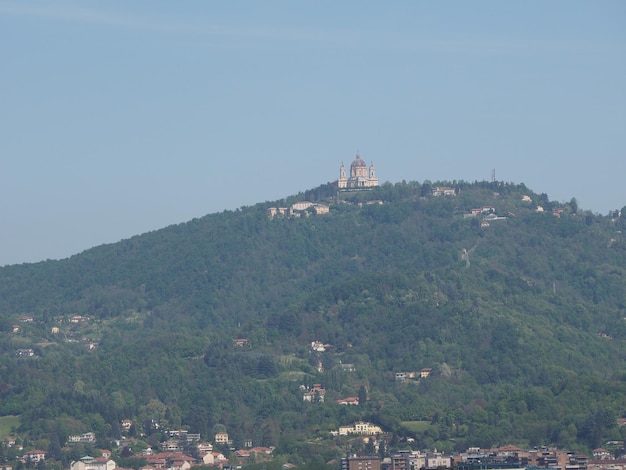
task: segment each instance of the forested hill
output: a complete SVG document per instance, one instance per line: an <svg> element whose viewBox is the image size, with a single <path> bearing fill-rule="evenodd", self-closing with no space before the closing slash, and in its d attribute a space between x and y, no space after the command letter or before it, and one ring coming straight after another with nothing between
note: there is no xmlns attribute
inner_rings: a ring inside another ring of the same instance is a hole
<svg viewBox="0 0 626 470"><path fill-rule="evenodd" d="M578 208L575 200L560 204L521 185L495 182L423 184L403 182L366 191L335 194L331 184L283 200L211 215L86 251L67 259L0 268L0 416L20 416L17 434L49 448L61 460L68 434L95 431L101 447L121 436L120 420L132 419L146 443L158 444L166 427L183 427L211 439L214 428L225 426L236 445L249 438L259 445L277 446L276 453L309 460L335 458L343 450L328 432L359 419L372 421L396 437L411 435L418 446L448 450L469 445L516 444L592 448L609 439L624 440L615 421L626 412L626 240L626 211L608 216L593 215ZM312 207L293 215L268 216L269 207L287 207L304 199L329 206L329 213L317 215ZM303 393L315 382L326 389L324 403L303 402ZM432 368L430 376L420 380L396 380L396 373L410 373ZM361 394L360 406L336 405L335 400ZM453 186L454 195L433 196L435 186ZM311 352L314 340L326 345L324 352ZM160 421L160 431L139 423Z"/></svg>

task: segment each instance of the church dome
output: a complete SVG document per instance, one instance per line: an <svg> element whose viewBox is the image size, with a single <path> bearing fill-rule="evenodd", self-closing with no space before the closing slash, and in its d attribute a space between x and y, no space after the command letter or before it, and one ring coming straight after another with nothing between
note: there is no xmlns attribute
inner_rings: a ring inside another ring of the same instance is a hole
<svg viewBox="0 0 626 470"><path fill-rule="evenodd" d="M351 167L365 167L367 166L364 160L363 161L358 153L356 156L356 159L352 162Z"/></svg>

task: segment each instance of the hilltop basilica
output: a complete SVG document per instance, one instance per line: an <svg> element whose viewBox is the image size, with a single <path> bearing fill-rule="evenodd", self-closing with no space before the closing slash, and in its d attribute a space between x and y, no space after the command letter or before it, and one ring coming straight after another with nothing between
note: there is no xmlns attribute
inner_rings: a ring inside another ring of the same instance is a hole
<svg viewBox="0 0 626 470"><path fill-rule="evenodd" d="M368 171L367 165L357 152L355 160L351 163L350 170L350 176L346 177L346 169L343 163L340 168L340 176L337 183L340 190L361 189L371 188L378 186L378 180L375 175L374 165L371 164Z"/></svg>

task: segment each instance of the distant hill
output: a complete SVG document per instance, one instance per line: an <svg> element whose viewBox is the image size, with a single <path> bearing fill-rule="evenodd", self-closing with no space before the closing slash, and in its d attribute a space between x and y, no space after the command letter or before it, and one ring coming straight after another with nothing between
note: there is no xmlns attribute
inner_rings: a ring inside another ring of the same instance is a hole
<svg viewBox="0 0 626 470"><path fill-rule="evenodd" d="M330 431L362 419L376 424L392 436L390 446L410 435L419 448L451 449L511 443L588 449L625 436L617 421L626 411L626 263L626 213L597 216L578 208L575 200L560 204L519 184L499 182L403 182L357 192L339 192L331 183L282 200L210 215L86 251L65 260L0 267L0 416L20 416L17 435L49 447L59 462L71 452L63 448L68 435L93 431L101 448L129 433L139 439L137 446L159 445L165 429L183 427L212 441L215 428L226 428L235 448L250 438L256 445L276 446L275 453L311 461L327 461L345 452L343 440L330 437ZM270 216L269 208L286 208L305 200L326 206L329 212L316 214L313 208ZM336 400L361 396L359 406L336 404ZM133 420L133 430L122 430L122 419Z"/></svg>

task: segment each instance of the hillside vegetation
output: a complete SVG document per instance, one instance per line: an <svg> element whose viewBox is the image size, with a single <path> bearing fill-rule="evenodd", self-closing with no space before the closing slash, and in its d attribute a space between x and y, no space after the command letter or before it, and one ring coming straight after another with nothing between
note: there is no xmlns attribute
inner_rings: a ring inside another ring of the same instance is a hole
<svg viewBox="0 0 626 470"><path fill-rule="evenodd" d="M331 184L283 200L210 215L112 244L100 246L63 260L0 268L0 416L20 416L13 434L48 450L59 462L72 457L64 447L68 435L94 431L102 448L121 436L121 419L133 419L132 434L151 446L164 439L163 429L182 427L212 440L215 429L225 427L237 447L249 438L257 445L276 446L275 454L312 461L326 461L345 452L345 446L329 432L362 419L379 425L396 440L411 436L416 447L449 450L512 443L531 446L549 444L586 450L626 436L616 422L626 411L626 242L621 231L626 228L626 211L611 218L580 211L575 201L557 203L520 185L499 182L439 183L454 187L457 195L433 197L431 183L404 182L365 192L335 194ZM268 217L266 209L304 200L330 205L329 214L302 213L301 217ZM326 390L323 403L302 401L314 383ZM429 377L397 380L396 372L416 373L431 368ZM337 398L361 397L359 406L335 404ZM310 351L315 340L326 345L323 352ZM481 214L468 216L477 207Z"/></svg>

